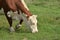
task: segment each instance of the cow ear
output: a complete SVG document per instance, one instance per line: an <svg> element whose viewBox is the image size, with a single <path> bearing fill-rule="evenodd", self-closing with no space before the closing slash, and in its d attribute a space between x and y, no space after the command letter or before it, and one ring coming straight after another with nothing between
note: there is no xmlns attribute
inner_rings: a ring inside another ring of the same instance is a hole
<svg viewBox="0 0 60 40"><path fill-rule="evenodd" d="M33 17L37 17L37 15L33 15Z"/></svg>

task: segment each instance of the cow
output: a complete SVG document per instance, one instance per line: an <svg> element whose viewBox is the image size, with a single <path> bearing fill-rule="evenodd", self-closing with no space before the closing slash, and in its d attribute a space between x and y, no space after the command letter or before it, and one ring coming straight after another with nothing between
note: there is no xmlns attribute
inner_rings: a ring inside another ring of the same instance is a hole
<svg viewBox="0 0 60 40"><path fill-rule="evenodd" d="M28 10L30 9L28 9L24 6L22 2L24 1L20 0L0 0L0 8L3 8L4 12L10 26L10 31L12 31L10 32L15 31L13 27L12 26L12 18L9 11L11 11L15 14L18 14L19 15L20 23L18 24L22 24L23 20L25 22L27 26L31 29L32 33L38 32L37 25L37 21L36 17L38 17L36 15L32 15L32 13ZM25 15L26 15L26 16L25 17Z"/></svg>

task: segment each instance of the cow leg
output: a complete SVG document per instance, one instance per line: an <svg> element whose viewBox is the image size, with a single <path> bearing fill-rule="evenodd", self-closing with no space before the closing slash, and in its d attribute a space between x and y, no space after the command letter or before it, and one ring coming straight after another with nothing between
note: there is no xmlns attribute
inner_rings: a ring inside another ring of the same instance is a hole
<svg viewBox="0 0 60 40"><path fill-rule="evenodd" d="M19 9L18 11L17 9L19 17L19 22L16 26L15 29L17 29L22 26L23 20L20 16L20 13L23 13L20 11L19 13Z"/></svg>
<svg viewBox="0 0 60 40"><path fill-rule="evenodd" d="M20 17L20 13L19 10L16 11L14 13L16 17L17 15L16 19L20 20L18 21L20 22L16 25L15 29L17 29L21 26L23 25L21 25L23 21ZM18 17L19 18L17 18L17 17Z"/></svg>
<svg viewBox="0 0 60 40"><path fill-rule="evenodd" d="M23 22L23 19L21 19L19 23L16 25L16 29L20 29L18 28L21 27Z"/></svg>
<svg viewBox="0 0 60 40"><path fill-rule="evenodd" d="M7 19L10 26L10 30L9 28L10 32L14 32L15 31L13 27L12 26L12 18L10 14L10 12L5 12L5 15Z"/></svg>

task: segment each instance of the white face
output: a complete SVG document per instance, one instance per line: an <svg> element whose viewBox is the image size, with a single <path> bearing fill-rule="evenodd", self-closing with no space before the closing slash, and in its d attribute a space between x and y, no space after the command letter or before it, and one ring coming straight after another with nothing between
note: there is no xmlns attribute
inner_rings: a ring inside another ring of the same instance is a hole
<svg viewBox="0 0 60 40"><path fill-rule="evenodd" d="M37 25L37 18L36 20L37 16L38 15L32 15L29 19L30 26L32 33L38 32Z"/></svg>

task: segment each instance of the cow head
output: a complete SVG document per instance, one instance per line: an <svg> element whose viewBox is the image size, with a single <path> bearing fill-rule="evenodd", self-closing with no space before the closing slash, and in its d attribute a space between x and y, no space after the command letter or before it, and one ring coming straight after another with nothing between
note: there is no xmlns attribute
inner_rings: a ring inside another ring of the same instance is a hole
<svg viewBox="0 0 60 40"><path fill-rule="evenodd" d="M29 22L29 23L32 33L38 32L37 25L37 18L36 20L37 16L38 15L34 15L30 16L28 20Z"/></svg>

